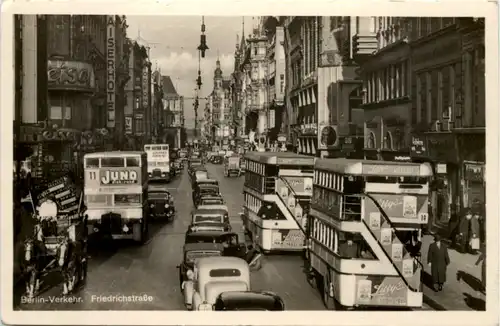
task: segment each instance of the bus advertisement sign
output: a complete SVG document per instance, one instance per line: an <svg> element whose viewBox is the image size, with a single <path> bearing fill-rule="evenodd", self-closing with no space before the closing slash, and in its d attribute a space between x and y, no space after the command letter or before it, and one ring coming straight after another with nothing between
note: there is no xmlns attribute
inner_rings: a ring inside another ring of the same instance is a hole
<svg viewBox="0 0 500 326"><path fill-rule="evenodd" d="M427 196L423 195L404 195L372 194L371 196L382 209L389 218L411 219L422 223L427 223L428 217L428 203ZM364 212L365 216L371 216L375 213L379 212L379 209L371 199L365 199Z"/></svg>
<svg viewBox="0 0 500 326"><path fill-rule="evenodd" d="M126 168L128 169L114 170L103 170L99 171L100 184L103 185L129 184L138 184L140 179L140 168Z"/></svg>
<svg viewBox="0 0 500 326"><path fill-rule="evenodd" d="M303 247L304 245L305 238L301 230L293 230L283 229L281 230L273 230L272 237L272 245L273 249L297 249Z"/></svg>
<svg viewBox="0 0 500 326"><path fill-rule="evenodd" d="M282 177L285 181L279 178L276 182L276 192L280 194L284 194L286 189L290 188L294 191L291 193L306 194L312 195L312 178L308 177Z"/></svg>
<svg viewBox="0 0 500 326"><path fill-rule="evenodd" d="M391 164L362 164L362 172L364 175L381 176L416 176L420 175L420 166L417 164L404 164L399 165Z"/></svg>
<svg viewBox="0 0 500 326"><path fill-rule="evenodd" d="M356 303L361 305L380 306L407 306L407 293L408 289L403 280L399 277L379 276L359 276L357 282Z"/></svg>

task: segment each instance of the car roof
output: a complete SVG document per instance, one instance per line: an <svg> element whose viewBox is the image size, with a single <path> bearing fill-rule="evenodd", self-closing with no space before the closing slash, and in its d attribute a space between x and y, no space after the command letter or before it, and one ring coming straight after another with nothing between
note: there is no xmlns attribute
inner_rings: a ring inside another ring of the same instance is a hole
<svg viewBox="0 0 500 326"><path fill-rule="evenodd" d="M214 182L218 183L218 180L209 178L205 178L203 179L196 180L197 183Z"/></svg>
<svg viewBox="0 0 500 326"><path fill-rule="evenodd" d="M228 291L220 294L219 297L223 302L223 304L229 308L233 307L246 308L252 308L259 307L270 310L276 308L276 305L280 304L283 305L283 300L276 294L272 292L262 291Z"/></svg>
<svg viewBox="0 0 500 326"><path fill-rule="evenodd" d="M210 215L219 214L223 215L227 213L228 212L224 210L219 208L213 209L209 209L203 208L201 209L196 209L193 211L193 215Z"/></svg>
<svg viewBox="0 0 500 326"><path fill-rule="evenodd" d="M205 268L223 268L227 266L240 267L248 267L248 263L242 258L226 256L220 257L202 257L197 260L196 264L200 269Z"/></svg>
<svg viewBox="0 0 500 326"><path fill-rule="evenodd" d="M223 250L224 246L222 244L218 243L207 242L201 243L186 243L184 246L184 251L201 250Z"/></svg>
<svg viewBox="0 0 500 326"><path fill-rule="evenodd" d="M219 231L204 231L190 232L189 229L186 233L186 236L201 237L219 237L225 235L237 235L237 234L233 232Z"/></svg>

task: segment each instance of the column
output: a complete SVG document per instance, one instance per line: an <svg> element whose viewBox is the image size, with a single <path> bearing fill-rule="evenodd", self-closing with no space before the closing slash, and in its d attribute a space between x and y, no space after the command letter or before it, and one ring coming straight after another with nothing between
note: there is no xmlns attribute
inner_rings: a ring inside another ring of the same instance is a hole
<svg viewBox="0 0 500 326"><path fill-rule="evenodd" d="M267 119L265 110L260 110L258 114L257 133L258 134L260 135L264 133L266 125L266 121Z"/></svg>

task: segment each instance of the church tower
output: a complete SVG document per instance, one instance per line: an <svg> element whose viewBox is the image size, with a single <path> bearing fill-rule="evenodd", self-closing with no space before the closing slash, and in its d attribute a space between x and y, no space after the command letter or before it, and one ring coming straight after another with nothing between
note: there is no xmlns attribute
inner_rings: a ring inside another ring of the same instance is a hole
<svg viewBox="0 0 500 326"><path fill-rule="evenodd" d="M222 87L222 83L223 77L222 70L221 70L219 57L218 56L216 63L216 68L214 71L214 89L217 90L221 89Z"/></svg>

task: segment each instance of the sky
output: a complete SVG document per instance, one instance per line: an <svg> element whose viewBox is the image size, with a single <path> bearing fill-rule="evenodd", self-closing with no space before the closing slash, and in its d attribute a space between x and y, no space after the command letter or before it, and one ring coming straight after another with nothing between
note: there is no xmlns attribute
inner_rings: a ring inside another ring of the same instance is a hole
<svg viewBox="0 0 500 326"><path fill-rule="evenodd" d="M193 97L195 93L198 64L198 52L197 48L200 42L202 16L127 16L127 22L129 26L127 31L128 37L145 46L149 45L152 68L161 69L161 74L170 76L179 94L186 97ZM206 16L205 21L206 29L205 33L209 49L206 53L205 58L201 58L202 87L200 93L200 97L207 97L213 89L213 76L217 58L220 58L221 66L224 76L229 76L234 70L234 55L237 37L239 45L243 29L242 22L245 21L245 35L250 34L253 24L257 24L257 18L247 17L227 17ZM186 128L194 128L194 112L192 100L185 100L185 112ZM200 105L197 116L202 117L206 101L200 101Z"/></svg>

